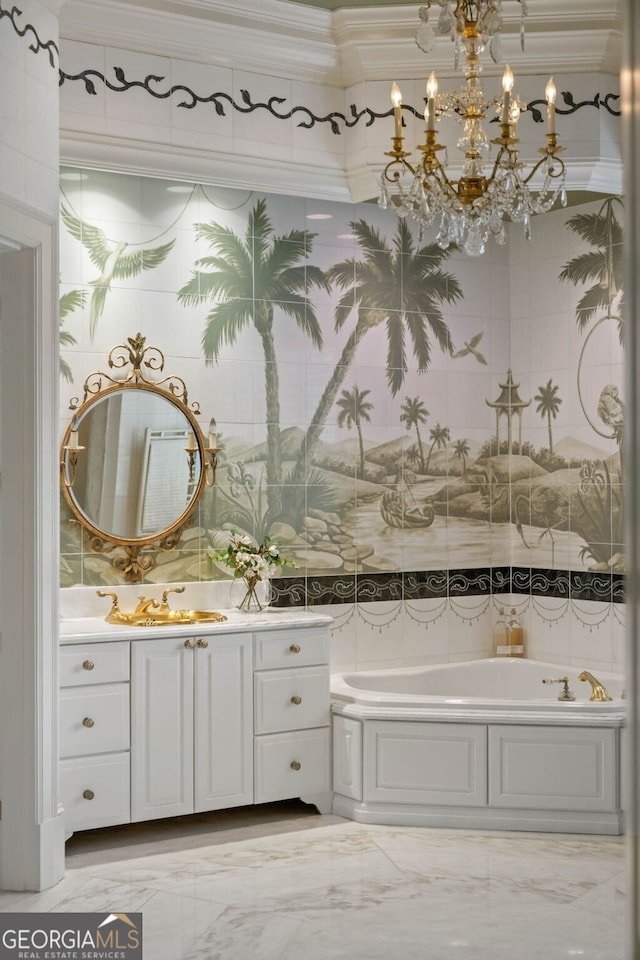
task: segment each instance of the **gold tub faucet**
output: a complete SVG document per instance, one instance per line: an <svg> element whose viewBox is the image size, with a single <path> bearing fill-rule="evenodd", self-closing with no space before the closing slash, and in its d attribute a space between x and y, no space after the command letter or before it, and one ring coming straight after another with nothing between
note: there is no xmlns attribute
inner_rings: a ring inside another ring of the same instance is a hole
<svg viewBox="0 0 640 960"><path fill-rule="evenodd" d="M610 701L613 699L609 694L605 687L588 671L584 670L580 674L578 679L581 681L586 681L590 682L592 688L591 701L603 702Z"/></svg>

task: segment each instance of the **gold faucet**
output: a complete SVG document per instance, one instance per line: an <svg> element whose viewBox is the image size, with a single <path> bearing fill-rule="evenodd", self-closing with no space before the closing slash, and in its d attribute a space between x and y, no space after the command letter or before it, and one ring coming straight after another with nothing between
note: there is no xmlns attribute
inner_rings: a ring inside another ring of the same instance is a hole
<svg viewBox="0 0 640 960"><path fill-rule="evenodd" d="M161 611L165 611L169 610L168 597L169 593L183 593L185 589L184 584L183 586L174 588L169 588L163 591L161 599L160 608Z"/></svg>
<svg viewBox="0 0 640 960"><path fill-rule="evenodd" d="M613 699L609 694L605 687L588 671L585 670L580 673L578 680L582 681L586 681L590 682L592 689L591 701L603 702L610 701Z"/></svg>
<svg viewBox="0 0 640 960"><path fill-rule="evenodd" d="M110 612L108 616L116 616L116 617L121 615L117 594L114 592L110 592L106 591L96 590L97 596L102 597L110 597L112 600L112 606Z"/></svg>
<svg viewBox="0 0 640 960"><path fill-rule="evenodd" d="M158 609L160 605L156 599L140 596L138 602L133 614L137 616L149 613L150 609Z"/></svg>

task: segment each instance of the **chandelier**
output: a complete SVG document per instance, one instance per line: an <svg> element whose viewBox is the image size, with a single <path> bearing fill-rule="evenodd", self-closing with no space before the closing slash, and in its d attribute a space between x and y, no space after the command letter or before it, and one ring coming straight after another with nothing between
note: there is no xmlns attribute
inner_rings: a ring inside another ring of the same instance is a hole
<svg viewBox="0 0 640 960"><path fill-rule="evenodd" d="M428 0L419 10L421 22L415 41L428 53L435 43L436 34L450 35L455 44L455 62L462 56L465 82L456 92L439 94L435 72L431 73L426 83L425 142L417 147L423 157L413 164L404 149L401 112L402 94L394 82L391 93L395 125L392 150L384 154L391 159L382 172L379 205L392 208L399 217L414 217L422 230L435 224L438 228L436 242L444 249L454 244L473 257L483 254L491 237L500 245L506 242L505 222L522 222L525 238L531 239L531 215L549 211L559 198L566 205L565 170L555 126L556 87L551 77L546 87L547 121L546 144L539 149L541 158L527 168L519 159L516 130L519 117L526 105L513 90L514 76L508 65L503 73L501 97L486 97L480 82L480 57L487 45L494 60L499 59L499 40L503 22L502 0ZM447 149L438 142L437 121L444 117L454 117L463 127L456 144L464 155L461 174L457 180L447 176ZM491 140L484 126L488 118L497 120L499 135ZM440 7L435 32L429 21L429 10L436 5ZM515 0L521 4L521 37L523 41L526 0Z"/></svg>

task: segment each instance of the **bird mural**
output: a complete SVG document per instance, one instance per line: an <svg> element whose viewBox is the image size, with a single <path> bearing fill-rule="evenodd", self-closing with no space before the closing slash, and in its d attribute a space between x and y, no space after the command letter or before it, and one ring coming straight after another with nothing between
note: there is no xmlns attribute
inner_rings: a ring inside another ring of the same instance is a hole
<svg viewBox="0 0 640 960"><path fill-rule="evenodd" d="M484 365L487 365L487 361L483 354L476 349L483 335L483 331L482 331L472 337L470 341L464 343L464 348L454 353L452 358L460 358L469 355L474 356L478 362Z"/></svg>
<svg viewBox="0 0 640 960"><path fill-rule="evenodd" d="M144 270L152 269L160 265L165 260L175 243L175 239L159 246L146 248L123 241L116 242L109 240L103 230L80 219L63 205L61 209L61 217L70 234L79 241L87 251L90 259L100 272L100 277L88 282L93 289L90 305L90 338L94 337L98 322L103 313L107 296L113 280L121 280L136 277Z"/></svg>
<svg viewBox="0 0 640 960"><path fill-rule="evenodd" d="M619 391L617 386L613 384L607 384L602 390L599 397L597 408L597 413L599 417L605 425L611 428L612 432L611 437L617 441L619 448L622 448L624 425L624 404L622 400L619 396Z"/></svg>

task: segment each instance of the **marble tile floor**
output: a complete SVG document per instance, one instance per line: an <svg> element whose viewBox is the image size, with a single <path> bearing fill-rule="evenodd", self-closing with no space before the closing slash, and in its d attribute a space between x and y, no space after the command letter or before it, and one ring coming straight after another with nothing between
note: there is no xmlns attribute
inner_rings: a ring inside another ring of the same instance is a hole
<svg viewBox="0 0 640 960"><path fill-rule="evenodd" d="M319 816L312 807L296 802L195 816L74 835L67 844L67 876L56 887L43 893L0 893L0 911L143 912L144 960L419 960L625 960L625 849L624 838L555 834L513 833L362 825L333 816Z"/></svg>

